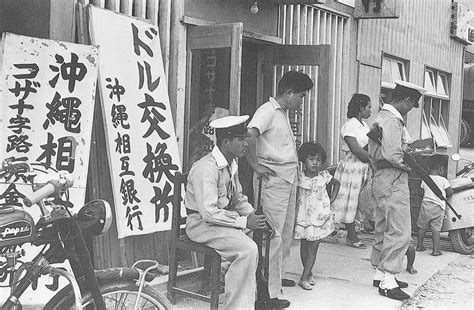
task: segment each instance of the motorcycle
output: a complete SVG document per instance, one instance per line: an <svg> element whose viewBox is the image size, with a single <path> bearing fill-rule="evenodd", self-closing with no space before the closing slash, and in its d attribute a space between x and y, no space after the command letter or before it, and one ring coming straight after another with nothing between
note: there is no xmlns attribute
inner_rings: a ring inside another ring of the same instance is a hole
<svg viewBox="0 0 474 310"><path fill-rule="evenodd" d="M442 232L449 232L449 237L456 252L463 254L472 254L474 251L474 238L473 234L474 226L474 178L468 174L474 169L474 163L469 163L456 173L456 178L450 181L454 194L447 200L450 205L455 206L455 210L460 215L459 219L450 208L446 208L445 218L442 227ZM450 157L457 162L461 159L458 154L454 154Z"/></svg>
<svg viewBox="0 0 474 310"><path fill-rule="evenodd" d="M132 309L170 309L171 305L166 297L148 284L155 276L149 271L160 268L159 262L147 260L138 261L130 268L125 267L94 270L84 237L97 236L107 231L111 225L112 215L109 202L99 199L88 202L73 216L69 209L73 207L69 199L69 189L73 184L73 179L67 174L60 173L45 183L39 184L34 181L36 174L30 164L10 158L3 161L0 168L0 179L10 180L14 177L32 185L33 193L23 198L23 204L28 207L38 204L42 215L35 224L32 216L24 208L6 204L0 204L0 282L7 282L11 292L0 309L22 309L19 299L28 287L36 289L40 276L51 275L54 283L45 286L53 291L59 290L59 276L66 278L69 283L52 297L43 308L59 310L70 309ZM28 243L42 249L29 263L19 260L26 255L22 246ZM70 263L72 274L64 268L52 266L66 261Z"/></svg>

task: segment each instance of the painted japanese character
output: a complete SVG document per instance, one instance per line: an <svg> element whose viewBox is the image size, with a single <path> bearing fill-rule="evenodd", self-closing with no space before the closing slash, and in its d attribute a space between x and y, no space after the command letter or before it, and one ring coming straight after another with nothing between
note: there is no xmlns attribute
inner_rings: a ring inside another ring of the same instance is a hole
<svg viewBox="0 0 474 310"><path fill-rule="evenodd" d="M172 163L172 156L165 152L167 148L167 143L158 143L153 152L153 147L147 142L147 155L142 159L146 164L145 168L142 173L143 177L147 178L152 183L156 182L156 183L160 182L164 172L168 180L173 181L174 177L172 172L170 171L174 170L174 171L178 170L178 166Z"/></svg>
<svg viewBox="0 0 474 310"><path fill-rule="evenodd" d="M138 104L138 108L139 107L143 109L143 113L141 123L148 121L150 125L147 131L143 136L143 138L147 138L149 136L155 131L163 141L167 139L171 136L163 130L159 125L160 122L164 122L166 119L155 107L159 108L166 111L166 106L161 102L156 102L151 95L145 94L145 101Z"/></svg>
<svg viewBox="0 0 474 310"><path fill-rule="evenodd" d="M58 73L49 81L50 87L56 87L60 75L62 79L68 81L68 89L71 94L74 90L76 81L82 81L85 76L87 72L86 66L82 63L78 62L79 59L77 54L71 52L71 62L65 62L64 57L58 54L55 55L56 61L57 64L61 64L59 67L52 65L49 66L52 71Z"/></svg>

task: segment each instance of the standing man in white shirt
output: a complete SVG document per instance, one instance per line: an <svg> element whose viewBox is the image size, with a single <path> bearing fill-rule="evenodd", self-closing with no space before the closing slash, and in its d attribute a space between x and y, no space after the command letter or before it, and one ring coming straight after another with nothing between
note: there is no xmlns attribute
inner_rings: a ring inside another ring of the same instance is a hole
<svg viewBox="0 0 474 310"><path fill-rule="evenodd" d="M289 71L284 74L278 84L276 97L269 100L258 108L248 126L250 132L252 136L249 140L249 149L246 155L246 159L254 171L253 183L254 193L258 193L258 177L263 176L261 196L263 211L268 221L275 231L275 237L271 239L269 255L269 284L270 306L274 308L289 308L290 302L282 298L282 286L295 286L295 280L283 279L285 262L290 256L290 244L292 239L295 213L298 159L295 141L288 116L288 110L297 110L301 105L306 94L313 87L313 83L307 74L295 71Z"/></svg>
<svg viewBox="0 0 474 310"><path fill-rule="evenodd" d="M210 124L216 131L216 139L217 143L212 152L201 158L191 167L186 188L185 204L187 211L186 231L189 238L195 242L202 243L216 250L223 258L231 263L225 277L225 298L224 309L254 309L256 293L256 271L258 260L258 252L256 243L246 234L246 229L264 229L266 223L264 215L255 215L253 206L249 204L246 196L242 194L242 187L239 181L236 158L244 156L248 146L247 139L250 135L247 130L245 123L250 116L229 116L214 120Z"/></svg>

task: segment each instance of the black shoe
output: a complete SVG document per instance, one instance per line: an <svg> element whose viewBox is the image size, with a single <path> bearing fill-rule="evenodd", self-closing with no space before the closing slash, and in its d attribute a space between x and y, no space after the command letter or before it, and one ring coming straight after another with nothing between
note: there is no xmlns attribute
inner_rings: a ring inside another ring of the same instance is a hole
<svg viewBox="0 0 474 310"><path fill-rule="evenodd" d="M397 278L396 280L395 278L396 282L400 288L406 288L408 287L408 283L401 281L400 282ZM381 281L379 280L373 280L373 286L375 287L379 287Z"/></svg>
<svg viewBox="0 0 474 310"><path fill-rule="evenodd" d="M292 280L288 279L282 279L282 286L285 287L292 287L296 286L296 282Z"/></svg>
<svg viewBox="0 0 474 310"><path fill-rule="evenodd" d="M280 309L282 308L286 308L290 306L290 302L289 301L284 299L272 298L269 302L269 306L272 308Z"/></svg>
<svg viewBox="0 0 474 310"><path fill-rule="evenodd" d="M379 288L378 290L380 295L385 296L392 299L397 300L403 300L408 299L411 297L409 295L404 292L398 287L391 289L385 289Z"/></svg>

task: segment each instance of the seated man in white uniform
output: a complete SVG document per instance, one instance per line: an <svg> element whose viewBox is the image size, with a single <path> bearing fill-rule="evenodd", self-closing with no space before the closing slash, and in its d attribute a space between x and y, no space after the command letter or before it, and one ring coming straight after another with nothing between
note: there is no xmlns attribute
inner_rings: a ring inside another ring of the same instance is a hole
<svg viewBox="0 0 474 310"><path fill-rule="evenodd" d="M242 187L239 181L236 158L243 157L247 150L248 144L246 140L250 135L245 124L248 118L247 116L229 116L214 120L209 125L216 129L216 140L217 144L211 152L193 164L189 172L186 190L185 203L188 215L186 226L186 231L189 238L195 242L202 243L216 250L223 258L231 263L225 277L225 309L254 309L256 286L256 271L258 260L257 244L245 233L247 229L263 229L265 225L265 215L255 215L253 206L249 204L246 196L242 194Z"/></svg>

